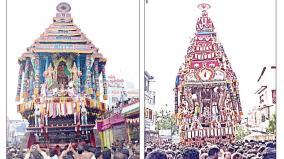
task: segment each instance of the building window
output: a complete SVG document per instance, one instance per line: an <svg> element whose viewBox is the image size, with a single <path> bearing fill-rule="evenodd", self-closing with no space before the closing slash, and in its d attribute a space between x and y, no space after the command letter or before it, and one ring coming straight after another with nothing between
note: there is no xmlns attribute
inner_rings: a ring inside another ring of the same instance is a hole
<svg viewBox="0 0 284 159"><path fill-rule="evenodd" d="M149 119L152 119L152 110L149 110Z"/></svg>
<svg viewBox="0 0 284 159"><path fill-rule="evenodd" d="M272 90L272 103L275 104L276 104L276 90Z"/></svg>
<svg viewBox="0 0 284 159"><path fill-rule="evenodd" d="M261 119L262 122L265 122L265 116L266 115L262 114Z"/></svg>
<svg viewBox="0 0 284 159"><path fill-rule="evenodd" d="M148 108L146 108L145 114L145 118L148 118Z"/></svg>
<svg viewBox="0 0 284 159"><path fill-rule="evenodd" d="M260 97L260 103L261 105L264 101L264 97L263 93Z"/></svg>
<svg viewBox="0 0 284 159"><path fill-rule="evenodd" d="M256 119L257 113L255 111L254 117L254 121L255 121L254 123L256 126L257 122L257 117Z"/></svg>

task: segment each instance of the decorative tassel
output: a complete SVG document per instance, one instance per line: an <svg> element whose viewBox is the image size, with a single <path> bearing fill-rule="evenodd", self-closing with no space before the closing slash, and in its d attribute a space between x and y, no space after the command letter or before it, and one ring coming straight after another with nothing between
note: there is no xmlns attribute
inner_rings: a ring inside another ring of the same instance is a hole
<svg viewBox="0 0 284 159"><path fill-rule="evenodd" d="M97 103L99 100L99 96L101 95L97 93L100 92L99 79L99 63L98 59L95 59L94 64L94 72L95 82L94 80L95 87L96 97Z"/></svg>
<svg viewBox="0 0 284 159"><path fill-rule="evenodd" d="M97 98L98 97L100 96L100 92L98 90L96 93Z"/></svg>
<svg viewBox="0 0 284 159"><path fill-rule="evenodd" d="M74 113L74 124L76 124L76 113ZM76 129L76 128L75 128ZM76 130L75 131L76 131Z"/></svg>
<svg viewBox="0 0 284 159"><path fill-rule="evenodd" d="M27 101L28 99L27 100L28 94L28 90L29 86L28 83L28 79L30 67L30 65L27 57L26 59L25 66L24 70L25 70L24 72L23 91L24 92L23 95L24 100Z"/></svg>
<svg viewBox="0 0 284 159"><path fill-rule="evenodd" d="M104 94L103 99L106 100L107 100L107 83L105 69L105 64L103 64L102 67L102 71L103 85L103 92Z"/></svg>
<svg viewBox="0 0 284 159"><path fill-rule="evenodd" d="M47 127L48 123L48 117L49 116L45 115L45 124Z"/></svg>
<svg viewBox="0 0 284 159"><path fill-rule="evenodd" d="M94 59L93 58L91 55L87 55L86 58L86 65L87 69L86 76L86 82L85 86L87 94L91 94L89 95L93 94L93 91L88 90L91 88L92 88L91 83L91 68L93 64Z"/></svg>
<svg viewBox="0 0 284 159"><path fill-rule="evenodd" d="M16 96L16 99L15 99L18 103L20 100L20 96Z"/></svg>
<svg viewBox="0 0 284 159"><path fill-rule="evenodd" d="M39 93L39 88L34 88L34 93L35 97L38 97Z"/></svg>

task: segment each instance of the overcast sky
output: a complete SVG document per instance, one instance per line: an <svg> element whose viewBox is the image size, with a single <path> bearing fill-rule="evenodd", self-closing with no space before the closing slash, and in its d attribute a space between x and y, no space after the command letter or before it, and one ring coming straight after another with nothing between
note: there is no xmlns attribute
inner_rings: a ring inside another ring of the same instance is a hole
<svg viewBox="0 0 284 159"><path fill-rule="evenodd" d="M197 7L198 3L207 2L212 6L208 11L209 15L213 21L218 38L223 45L225 51L238 78L240 87L240 96L243 109L245 112L257 104L254 93L257 89L257 80L264 66L268 66L275 65L275 6L274 1L268 0L237 0L239 1L225 0L212 1L206 0L180 0L176 1L172 0L150 0L146 7L146 45L145 66L147 71L154 76L156 82L152 83L152 87L156 92L156 100L157 110L166 104L174 110L174 94L173 90L176 76L180 65L184 62L184 58L190 41L190 37L194 37L195 29L197 18L201 16L201 11ZM275 80L272 76L271 80Z"/></svg>
<svg viewBox="0 0 284 159"><path fill-rule="evenodd" d="M107 75L114 74L118 77L122 78L126 81L133 82L136 88L139 88L139 0L86 0L82 1L74 0L64 0L71 5L71 15L73 18L75 23L81 30L93 43L107 59L106 71ZM20 115L16 113L16 107L17 103L15 101L18 77L19 66L16 59L21 56L21 54L25 52L27 47L31 46L34 41L39 37L52 22L52 18L57 14L56 8L57 4L63 0L28 0L24 1L18 0L8 0L8 56L8 82L7 80L8 88L8 107L7 114L10 119L21 119Z"/></svg>

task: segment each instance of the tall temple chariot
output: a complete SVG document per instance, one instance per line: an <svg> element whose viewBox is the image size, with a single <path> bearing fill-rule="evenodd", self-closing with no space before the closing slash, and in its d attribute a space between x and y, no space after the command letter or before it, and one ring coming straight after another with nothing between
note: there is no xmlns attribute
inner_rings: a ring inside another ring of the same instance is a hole
<svg viewBox="0 0 284 159"><path fill-rule="evenodd" d="M70 12L71 8L68 3L63 2L58 4L56 17L53 18L53 22L46 30L27 50L18 60L20 66L16 99L19 103L17 107L23 118L28 120L29 124L28 131L29 133L28 146L36 142L43 146L57 144L62 144L71 142L76 143L84 140L88 140L95 146L95 138L93 130L105 109L104 105L100 100L101 96L107 101L107 84L105 70L106 60L99 51L99 49L93 45L73 22Z"/></svg>
<svg viewBox="0 0 284 159"><path fill-rule="evenodd" d="M206 142L216 143L221 142L234 142L235 138L236 126L240 123L242 114L237 78L225 53L222 44L218 41L214 26L212 21L208 15L207 11L210 7L210 5L205 3L197 5L202 11L201 17L197 19L195 36L192 39L186 55L184 64L180 68L176 80L174 92L175 92L175 111L181 142L186 145L198 145L203 144Z"/></svg>

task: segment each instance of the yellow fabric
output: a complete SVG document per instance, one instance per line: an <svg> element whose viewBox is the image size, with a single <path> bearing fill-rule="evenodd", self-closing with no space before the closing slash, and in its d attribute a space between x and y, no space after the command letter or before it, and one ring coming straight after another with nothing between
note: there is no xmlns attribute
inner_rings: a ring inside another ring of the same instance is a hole
<svg viewBox="0 0 284 159"><path fill-rule="evenodd" d="M43 103L41 106L40 104L40 110L41 114L44 114L45 116L45 111Z"/></svg>
<svg viewBox="0 0 284 159"><path fill-rule="evenodd" d="M88 88L87 91L88 94L93 94L93 89L92 88Z"/></svg>
<svg viewBox="0 0 284 159"><path fill-rule="evenodd" d="M93 108L95 104L94 105L94 100L90 100L90 107Z"/></svg>
<svg viewBox="0 0 284 159"><path fill-rule="evenodd" d="M104 147L104 139L103 134L104 136L103 132L99 132L99 136L101 143L101 147Z"/></svg>
<svg viewBox="0 0 284 159"><path fill-rule="evenodd" d="M79 113L80 113L80 102L76 102L76 112Z"/></svg>
<svg viewBox="0 0 284 159"><path fill-rule="evenodd" d="M39 89L38 88L34 88L34 95L37 96L38 96L39 92Z"/></svg>
<svg viewBox="0 0 284 159"><path fill-rule="evenodd" d="M111 147L111 143L113 143L113 136L112 129L108 129L104 131L103 132L103 142L104 140L103 146L106 147L110 148Z"/></svg>

